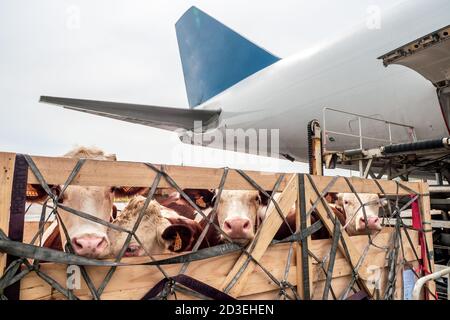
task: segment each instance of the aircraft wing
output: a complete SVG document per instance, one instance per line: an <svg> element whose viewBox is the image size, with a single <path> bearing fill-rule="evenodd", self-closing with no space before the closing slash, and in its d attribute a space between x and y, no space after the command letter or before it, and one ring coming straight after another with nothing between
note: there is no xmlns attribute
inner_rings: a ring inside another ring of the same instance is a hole
<svg viewBox="0 0 450 320"><path fill-rule="evenodd" d="M202 121L203 130L217 127L221 110L211 110L189 109L166 107L124 103L77 99L66 98L45 96L40 96L40 102L61 106L65 108L129 122L145 125L162 129L173 131L177 129L194 130L194 121Z"/></svg>

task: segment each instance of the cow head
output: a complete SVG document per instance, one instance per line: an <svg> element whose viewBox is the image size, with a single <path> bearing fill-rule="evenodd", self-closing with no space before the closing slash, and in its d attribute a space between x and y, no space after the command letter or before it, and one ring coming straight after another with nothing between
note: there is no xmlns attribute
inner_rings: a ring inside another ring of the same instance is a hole
<svg viewBox="0 0 450 320"><path fill-rule="evenodd" d="M223 190L217 208L217 217L219 226L227 236L231 238L234 241L240 243L246 243L254 238L259 217L258 216L258 212L262 204L263 199L258 191L228 190Z"/></svg>
<svg viewBox="0 0 450 320"><path fill-rule="evenodd" d="M155 198L160 204L177 212L178 214L193 220L201 220L202 216L196 212L195 208L183 197L176 191L174 191L166 197ZM211 208L215 194L213 191L206 189L184 189L183 191L187 196L189 198L202 210L204 214L207 214L209 208Z"/></svg>
<svg viewBox="0 0 450 320"><path fill-rule="evenodd" d="M180 216L172 210L166 208L162 206L156 201L152 199L145 211L142 219L136 231L137 238L139 239L140 243L133 236L125 252L125 256L143 256L147 254L160 254L168 251L177 252L191 250L202 230L199 224L189 219ZM144 205L146 198L139 196L135 196L128 204L113 223L127 230L132 230ZM121 251L128 234L112 229L108 229L108 235L111 240L111 254L116 255Z"/></svg>
<svg viewBox="0 0 450 320"><path fill-rule="evenodd" d="M203 210L206 215L209 215L212 206L217 205L217 214L214 222L217 223L221 230L231 239L239 243L245 243L253 239L257 227L261 219L261 208L266 207L268 198L258 191L241 191L223 190L219 200L217 196L219 191L213 191L205 189L183 189L184 193ZM182 199L178 196L163 203L163 205L168 207L176 211L183 216L199 218L199 214L195 215L195 209ZM224 240L222 235L220 235L219 241Z"/></svg>
<svg viewBox="0 0 450 320"><path fill-rule="evenodd" d="M364 205L366 217L364 216L364 212L360 202L355 194L351 193L341 193L337 195L337 205L343 208L346 218L346 229L349 235L364 234L370 233L371 234L381 230L381 222L378 216L379 208L384 205L386 199L380 199L377 194L367 194L359 193L358 195L363 205Z"/></svg>
<svg viewBox="0 0 450 320"><path fill-rule="evenodd" d="M144 188L105 187L91 186L68 186L61 195L61 186L57 185L50 185L52 191L60 197L59 202L65 206L91 215L106 221L110 221L110 217L113 211L113 202L115 197L126 197L131 196L142 191ZM80 217L64 210L60 208L58 212L65 227L66 227L70 242L76 254L83 256L95 258L101 258L106 256L109 251L110 242L107 235L107 227L97 223ZM117 157L113 154L108 155L98 149L80 147L74 150L65 155L66 157L77 158L84 158L115 161ZM30 185L27 194L27 200L30 202L41 202L48 196L40 185Z"/></svg>

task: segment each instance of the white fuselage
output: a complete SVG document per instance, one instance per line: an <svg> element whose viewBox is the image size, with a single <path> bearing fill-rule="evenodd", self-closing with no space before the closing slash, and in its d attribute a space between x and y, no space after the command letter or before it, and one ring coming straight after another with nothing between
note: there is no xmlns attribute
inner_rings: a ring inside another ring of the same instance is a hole
<svg viewBox="0 0 450 320"><path fill-rule="evenodd" d="M430 82L414 71L400 65L392 65L386 68L378 57L411 41L450 24L450 1L446 0L418 1L414 0L396 6L389 12L382 12L380 29L372 29L364 25L343 37L329 41L320 46L284 59L241 81L198 107L206 109L222 108L220 131L227 128L279 129L280 140L279 149L281 154L286 153L301 161L307 159L307 123L313 119L323 120L323 107L330 107L390 121L413 125L418 139L428 139L448 136L449 133L442 114L435 88ZM340 115L331 115L327 119L327 127L340 132L357 133L359 128L354 118ZM385 129L371 123L362 123L363 135L376 137L385 135ZM327 149L335 149L352 144L359 145L358 141L336 137L335 142L327 141ZM404 140L407 135L406 131L399 130L393 134L397 140Z"/></svg>

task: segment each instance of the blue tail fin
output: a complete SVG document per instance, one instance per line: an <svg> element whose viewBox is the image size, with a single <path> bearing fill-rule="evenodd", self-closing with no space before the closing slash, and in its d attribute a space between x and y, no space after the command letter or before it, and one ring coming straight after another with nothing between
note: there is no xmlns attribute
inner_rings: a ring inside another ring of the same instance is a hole
<svg viewBox="0 0 450 320"><path fill-rule="evenodd" d="M272 54L251 42L202 11L195 7L191 7L176 23L176 32L182 64L189 104L192 108L227 89L243 79L276 62L280 59Z"/></svg>

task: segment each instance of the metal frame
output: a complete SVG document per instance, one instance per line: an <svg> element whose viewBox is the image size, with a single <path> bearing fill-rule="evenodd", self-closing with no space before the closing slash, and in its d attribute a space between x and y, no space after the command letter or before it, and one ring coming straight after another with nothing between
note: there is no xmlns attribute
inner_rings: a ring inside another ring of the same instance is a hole
<svg viewBox="0 0 450 320"><path fill-rule="evenodd" d="M428 281L435 280L441 278L446 275L450 275L450 267L444 269L434 273L430 274L419 279L418 280L415 285L413 291L413 300L420 300L421 295L423 287ZM448 292L450 292L450 281L448 284ZM447 299L450 300L450 298Z"/></svg>
<svg viewBox="0 0 450 320"><path fill-rule="evenodd" d="M410 134L411 142L417 141L417 139L414 126L380 119L368 116L350 112L344 111L335 108L325 107L323 109L323 131L326 138L329 133L350 137L359 138L360 148L361 150L364 149L363 142L365 140L369 140L383 142L387 142L391 145L394 141L392 139L392 126L397 126L410 129ZM354 116L356 117L358 121L359 131L358 135L328 130L326 124L327 124L326 117L327 111L330 111L343 114ZM386 124L388 132L389 139L383 139L370 137L362 135L362 124L361 119L366 119ZM325 138L324 146L327 142Z"/></svg>

